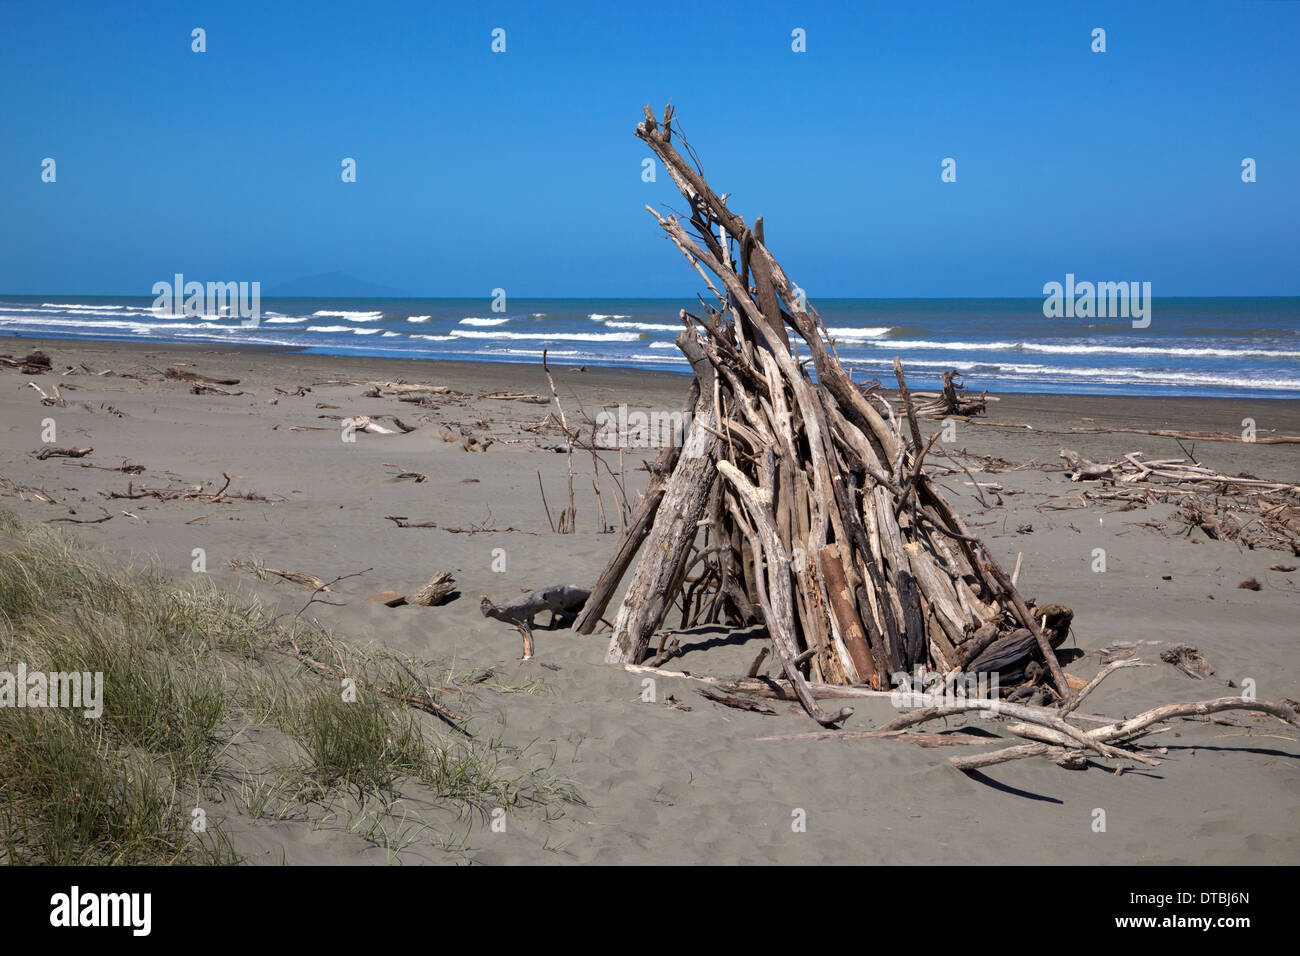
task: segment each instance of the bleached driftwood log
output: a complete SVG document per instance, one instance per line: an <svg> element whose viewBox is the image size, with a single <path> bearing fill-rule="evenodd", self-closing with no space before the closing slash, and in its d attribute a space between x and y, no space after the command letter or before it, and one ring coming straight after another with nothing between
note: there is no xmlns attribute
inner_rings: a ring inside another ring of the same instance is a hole
<svg viewBox="0 0 1300 956"><path fill-rule="evenodd" d="M585 589L569 585L557 585L524 594L500 606L493 603L486 595L481 598L481 612L485 616L511 624L519 630L523 638L523 660L531 659L534 649L532 635L536 615L544 611L551 611L551 619L547 628L554 628L572 623L578 612L588 600L591 592Z"/></svg>

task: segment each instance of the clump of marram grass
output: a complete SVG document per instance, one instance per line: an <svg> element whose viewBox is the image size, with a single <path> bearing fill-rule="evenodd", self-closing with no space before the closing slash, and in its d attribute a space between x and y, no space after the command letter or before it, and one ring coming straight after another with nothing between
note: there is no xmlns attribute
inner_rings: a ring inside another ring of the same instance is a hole
<svg viewBox="0 0 1300 956"><path fill-rule="evenodd" d="M424 741L409 712L389 707L375 694L363 691L357 693L355 700L347 701L338 693L323 690L310 698L304 716L303 740L309 757L311 774L326 788L342 785L354 788L360 793L391 791L400 776L417 774L423 762Z"/></svg>
<svg viewBox="0 0 1300 956"><path fill-rule="evenodd" d="M286 654L277 622L255 601L229 594L206 582L178 587L159 573L119 568L60 531L44 526L28 528L0 510L0 671L21 661L31 670L102 673L103 714L87 720L80 710L0 709L0 862L75 863L85 864L231 862L236 856L213 820L197 835L188 826L191 807L224 797L253 819L300 818L308 804L332 802L333 795L350 795L369 817L347 828L373 841L376 833L401 833L390 853L416 840L404 814L395 827L384 821L410 781L461 810L581 802L572 788L556 781L525 752L504 747L499 735L479 740L451 733L434 719L373 691L377 686L408 696L428 696L429 663L404 660L373 646L359 648L291 622L302 650L337 665L355 681L356 695L344 700L337 680L316 674ZM239 729L274 726L298 743L302 757L251 770L233 763ZM451 847L457 840L419 827L434 846ZM456 682L450 668L436 684L441 691ZM370 796L380 796L376 809L366 807Z"/></svg>
<svg viewBox="0 0 1300 956"><path fill-rule="evenodd" d="M202 579L184 588L174 586L154 570L132 571L111 567L70 535L46 526L24 528L6 520L4 528L18 546L0 550L0 622L27 619L65 607L113 617L136 633L137 641L152 647L173 648L182 645L197 645L236 652L248 652L266 644L267 614L256 601L235 597Z"/></svg>
<svg viewBox="0 0 1300 956"><path fill-rule="evenodd" d="M51 865L120 865L235 862L235 856L219 831L200 836L189 829L189 810L167 775L148 757L116 745L107 728L74 712L57 710L21 711L0 708L0 854L0 862Z"/></svg>

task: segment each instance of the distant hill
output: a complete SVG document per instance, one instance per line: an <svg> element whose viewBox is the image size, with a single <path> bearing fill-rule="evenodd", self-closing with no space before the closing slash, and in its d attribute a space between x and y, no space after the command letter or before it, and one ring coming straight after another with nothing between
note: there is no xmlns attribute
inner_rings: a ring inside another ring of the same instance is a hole
<svg viewBox="0 0 1300 956"><path fill-rule="evenodd" d="M367 298L386 297L411 297L409 292L372 283L341 272L332 272L289 280L262 291L264 296L271 297Z"/></svg>

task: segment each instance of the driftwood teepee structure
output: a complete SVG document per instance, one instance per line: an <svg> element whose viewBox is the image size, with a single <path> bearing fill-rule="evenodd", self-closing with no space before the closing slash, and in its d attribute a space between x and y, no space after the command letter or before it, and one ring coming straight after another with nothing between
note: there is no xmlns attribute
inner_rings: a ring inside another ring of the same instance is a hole
<svg viewBox="0 0 1300 956"><path fill-rule="evenodd" d="M619 548L594 587L574 627L592 633L629 569L631 577L613 623L607 661L638 664L675 604L684 625L764 623L786 675L807 712L825 725L836 723L846 714L824 712L809 689L808 681L887 688L896 673L996 672L1051 685L1063 701L1071 696L1056 650L1068 633L1072 611L1058 605L1033 607L1023 599L1004 570L933 485L922 466L935 438L924 442L900 365L895 361L901 404L898 412L875 391L858 387L843 369L820 319L765 245L762 217L748 225L674 146L671 107L660 124L649 107L635 133L660 159L690 207L686 215L651 213L710 289L699 316L682 311L685 328L676 341L693 366L684 438L663 450Z"/></svg>

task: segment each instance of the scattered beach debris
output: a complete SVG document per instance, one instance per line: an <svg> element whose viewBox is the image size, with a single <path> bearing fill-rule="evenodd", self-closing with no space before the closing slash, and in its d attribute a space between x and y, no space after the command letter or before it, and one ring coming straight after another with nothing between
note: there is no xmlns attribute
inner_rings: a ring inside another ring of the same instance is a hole
<svg viewBox="0 0 1300 956"><path fill-rule="evenodd" d="M406 516L385 516L386 520L390 520L394 522L398 528L422 528L433 529L439 526L433 522L410 522Z"/></svg>
<svg viewBox="0 0 1300 956"><path fill-rule="evenodd" d="M17 369L23 374L30 375L37 375L46 373L52 370L51 358L38 349L20 358L8 354L0 355L0 366Z"/></svg>
<svg viewBox="0 0 1300 956"><path fill-rule="evenodd" d="M1064 447L1059 454L1069 465L1074 481L1097 481L1105 487L1079 493L1077 505L1039 505L1043 507L1087 507L1091 501L1121 502L1134 507L1173 501L1178 504L1178 519L1190 530L1198 528L1210 539L1239 542L1249 548L1270 548L1300 554L1300 485L1256 478L1248 475L1225 475L1184 458L1148 460L1135 451L1110 462L1090 462Z"/></svg>
<svg viewBox="0 0 1300 956"><path fill-rule="evenodd" d="M398 464L392 463L384 463L384 467L397 469L397 473L392 476L396 480L410 479L419 484L428 480L428 476L422 473L411 471Z"/></svg>
<svg viewBox="0 0 1300 956"><path fill-rule="evenodd" d="M182 381L207 385L222 386L231 386L240 384L240 379L226 378L213 378L187 371L174 366L166 369L163 374L166 379Z"/></svg>
<svg viewBox="0 0 1300 956"><path fill-rule="evenodd" d="M61 395L58 385L52 385L51 390L52 394L47 394L40 386L33 382L29 382L28 386L36 390L41 395L41 405L63 407L67 407L67 402Z"/></svg>
<svg viewBox="0 0 1300 956"><path fill-rule="evenodd" d="M1226 442L1241 443L1247 440L1239 433L1212 431L1182 431L1170 429L1146 429L1122 427L1074 427L1067 428L1069 432L1083 434L1131 433L1196 441ZM1300 443L1300 436L1283 435L1257 434L1249 443L1263 444Z"/></svg>
<svg viewBox="0 0 1300 956"><path fill-rule="evenodd" d="M233 493L228 491L232 476L223 472L224 483L220 489L215 492L204 492L202 483L183 488L168 487L164 488L143 487L137 489L133 482L128 482L127 492L110 491L98 493L102 496L111 499L130 499L153 498L160 500L200 500L216 503L229 500L268 501L268 497L252 492L243 492Z"/></svg>
<svg viewBox="0 0 1300 956"><path fill-rule="evenodd" d="M550 405L550 400L534 394L514 392L509 390L496 390L479 395L478 399L483 400L516 401L542 405Z"/></svg>
<svg viewBox="0 0 1300 956"><path fill-rule="evenodd" d="M81 519L69 517L64 517L52 519L47 519L45 523L53 523L64 522L80 524L96 524L105 522L112 519L114 515L101 508L104 512L104 516L93 519Z"/></svg>
<svg viewBox="0 0 1300 956"><path fill-rule="evenodd" d="M399 433L398 431L379 424L368 416L355 416L351 418L354 429L359 432L377 435L394 435Z"/></svg>
<svg viewBox="0 0 1300 956"><path fill-rule="evenodd" d="M231 391L220 386L201 382L195 382L190 389L191 394L198 395L216 395L232 397L241 396L247 393L240 391Z"/></svg>
<svg viewBox="0 0 1300 956"><path fill-rule="evenodd" d="M1190 677L1197 679L1203 679L1212 675L1213 671L1198 648L1184 643L1172 644L1160 653L1160 660L1173 665Z"/></svg>
<svg viewBox="0 0 1300 956"><path fill-rule="evenodd" d="M1076 482L1087 479L1111 479L1115 477L1114 468L1110 463L1097 463L1084 459L1076 452L1065 448L1060 448L1060 457L1066 460L1069 467L1071 480Z"/></svg>
<svg viewBox="0 0 1300 956"><path fill-rule="evenodd" d="M732 708L771 716L776 714L776 710L769 705L762 702L747 698L724 694L706 687L697 689L698 693L713 702Z"/></svg>
<svg viewBox="0 0 1300 956"><path fill-rule="evenodd" d="M54 457L81 458L93 453L93 447L80 448L74 447L59 447L47 446L32 453L38 460L44 460Z"/></svg>
<svg viewBox="0 0 1300 956"><path fill-rule="evenodd" d="M282 570L264 566L258 563L231 560L228 565L235 570L248 570L261 577L267 574L276 576L289 581L316 592L327 592L331 590L328 584L322 579L314 575L303 572Z"/></svg>
<svg viewBox="0 0 1300 956"><path fill-rule="evenodd" d="M473 398L471 393L454 390L446 386L408 383L402 380L393 381L371 381L348 379L332 379L311 383L315 386L368 386L362 397L396 397L401 401L407 401L417 404L446 404L435 401L434 396L444 396L447 400Z"/></svg>
<svg viewBox="0 0 1300 956"><path fill-rule="evenodd" d="M1245 589L1255 591L1261 591L1261 585L1257 579L1253 577L1250 577L1240 582L1237 586L1238 589Z"/></svg>
<svg viewBox="0 0 1300 956"><path fill-rule="evenodd" d="M76 467L97 469L128 474L141 474L148 470L145 466L133 462L129 459L124 459L119 466L108 466L100 465L90 462L71 462L65 463ZM88 453L94 449L87 449Z"/></svg>

